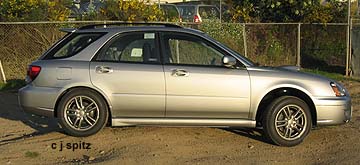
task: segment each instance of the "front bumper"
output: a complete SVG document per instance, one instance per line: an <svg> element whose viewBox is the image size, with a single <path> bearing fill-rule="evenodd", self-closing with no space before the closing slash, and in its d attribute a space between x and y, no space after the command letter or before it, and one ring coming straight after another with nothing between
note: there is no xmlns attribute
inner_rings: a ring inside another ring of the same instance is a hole
<svg viewBox="0 0 360 165"><path fill-rule="evenodd" d="M53 117L54 117L54 109L56 102L57 97L60 91L59 88L37 87L33 86L30 84L20 89L18 97L19 97L19 104L20 106L25 112L42 116Z"/></svg>
<svg viewBox="0 0 360 165"><path fill-rule="evenodd" d="M345 123L350 121L352 116L352 113L351 98L348 96L344 97L338 97L322 98L318 98L314 99L315 109L316 107L317 120L317 124L318 126L329 125L336 125Z"/></svg>

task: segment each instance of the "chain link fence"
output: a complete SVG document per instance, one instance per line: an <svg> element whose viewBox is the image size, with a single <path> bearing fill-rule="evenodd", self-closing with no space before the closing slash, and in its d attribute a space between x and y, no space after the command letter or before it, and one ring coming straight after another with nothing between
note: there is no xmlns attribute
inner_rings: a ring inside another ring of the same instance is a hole
<svg viewBox="0 0 360 165"><path fill-rule="evenodd" d="M325 25L273 23L268 24L264 23L244 24L207 22L200 24L182 23L181 26L189 27L199 29L221 42L261 65L273 66L286 65L300 65L307 68L316 69L332 72L344 73L346 60L346 26L342 25ZM84 25L103 22L42 22L38 23L0 23L0 59L2 62L5 74L7 79L25 79L26 71L28 65L42 55L45 51L65 34L59 31L60 28L79 27ZM116 22L106 22L110 24Z"/></svg>
<svg viewBox="0 0 360 165"><path fill-rule="evenodd" d="M332 24L328 25L314 24L302 24L301 27L301 66L305 68L316 69L329 72L339 73L345 75L346 67L347 44L346 40L346 36L347 28L346 24Z"/></svg>
<svg viewBox="0 0 360 165"><path fill-rule="evenodd" d="M87 24L83 23L55 23L45 22L43 23L0 23L0 59L4 68L5 76L8 80L15 79L24 79L25 77L27 68L30 63L38 58L49 48L58 40L66 34L58 30L61 28L72 27L78 27Z"/></svg>
<svg viewBox="0 0 360 165"><path fill-rule="evenodd" d="M269 66L292 65L297 65L297 25L293 24L245 24L246 29L247 57L259 64Z"/></svg>
<svg viewBox="0 0 360 165"><path fill-rule="evenodd" d="M57 32L58 26L53 24L0 24L0 59L2 62L5 74L7 79L23 79L26 73L27 65L36 59L59 38L64 34Z"/></svg>

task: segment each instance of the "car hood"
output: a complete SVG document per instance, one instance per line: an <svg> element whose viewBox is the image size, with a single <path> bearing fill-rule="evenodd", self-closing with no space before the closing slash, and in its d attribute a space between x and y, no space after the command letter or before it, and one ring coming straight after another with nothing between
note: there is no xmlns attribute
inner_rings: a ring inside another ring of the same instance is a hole
<svg viewBox="0 0 360 165"><path fill-rule="evenodd" d="M285 66L272 67L266 66L258 66L248 67L249 72L253 72L264 73L272 77L280 77L278 78L284 77L290 79L298 79L302 80L305 79L316 81L323 81L330 82L335 81L323 76L310 73L301 72L299 67L295 66L290 66L289 65Z"/></svg>
<svg viewBox="0 0 360 165"><path fill-rule="evenodd" d="M330 81L339 84L335 81L328 78L322 76L309 73L305 73L297 70L296 67L283 67L285 66L277 67L252 66L247 68L250 77L251 85L255 87L252 91L256 93L256 90L265 90L269 89L286 87L298 89L302 91L308 91L306 92L309 96L322 97L329 96L333 96L333 91L330 85Z"/></svg>

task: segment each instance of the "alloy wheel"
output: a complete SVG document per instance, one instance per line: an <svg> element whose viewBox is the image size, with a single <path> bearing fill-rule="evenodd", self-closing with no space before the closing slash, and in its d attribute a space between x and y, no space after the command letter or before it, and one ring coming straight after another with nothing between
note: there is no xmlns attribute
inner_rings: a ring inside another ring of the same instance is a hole
<svg viewBox="0 0 360 165"><path fill-rule="evenodd" d="M66 123L75 130L84 131L91 129L98 121L99 119L99 108L97 104L94 100L89 97L85 96L75 96L68 101L65 107L64 116Z"/></svg>
<svg viewBox="0 0 360 165"><path fill-rule="evenodd" d="M300 107L296 105L287 105L280 109L276 115L275 122L275 127L277 132L283 139L288 140L294 140L300 138L305 131L305 129L307 126L307 118L303 109Z"/></svg>

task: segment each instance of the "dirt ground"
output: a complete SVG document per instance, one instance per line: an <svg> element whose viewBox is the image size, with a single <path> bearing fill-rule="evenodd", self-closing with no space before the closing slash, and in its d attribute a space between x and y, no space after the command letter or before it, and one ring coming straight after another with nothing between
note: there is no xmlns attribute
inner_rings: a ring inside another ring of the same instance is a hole
<svg viewBox="0 0 360 165"><path fill-rule="evenodd" d="M345 125L319 128L313 129L309 135L302 144L289 148L276 146L268 143L261 135L261 130L249 129L190 128L170 127L131 127L115 128L107 127L96 135L84 138L78 138L65 135L56 123L56 119L43 118L25 114L18 107L16 91L0 92L0 164L84 164L91 163L112 164L116 163L127 164L245 164L286 164L360 164L360 82L343 82L350 91L353 101L353 117L351 122ZM66 146L61 151L61 145Z"/></svg>

